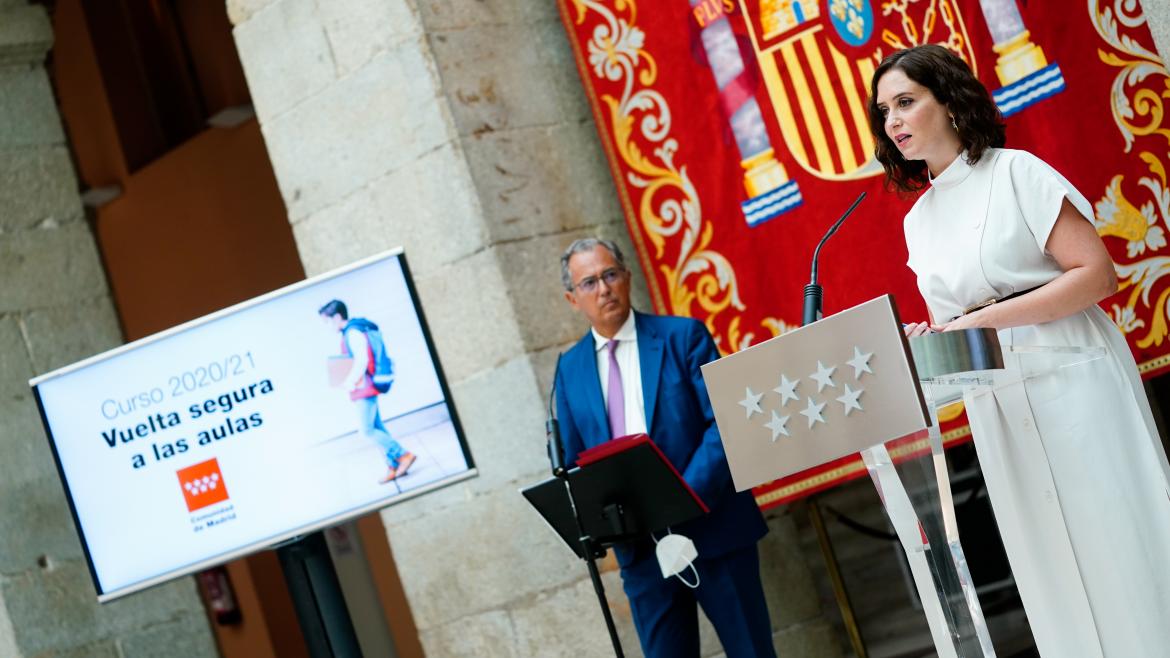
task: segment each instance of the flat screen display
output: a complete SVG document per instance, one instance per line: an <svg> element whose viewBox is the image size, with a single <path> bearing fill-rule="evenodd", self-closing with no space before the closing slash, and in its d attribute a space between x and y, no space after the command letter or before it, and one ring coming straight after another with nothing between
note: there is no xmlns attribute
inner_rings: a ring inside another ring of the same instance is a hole
<svg viewBox="0 0 1170 658"><path fill-rule="evenodd" d="M33 388L100 600L107 600L256 551L475 475L474 467L403 254L397 250L309 279L31 380Z"/></svg>

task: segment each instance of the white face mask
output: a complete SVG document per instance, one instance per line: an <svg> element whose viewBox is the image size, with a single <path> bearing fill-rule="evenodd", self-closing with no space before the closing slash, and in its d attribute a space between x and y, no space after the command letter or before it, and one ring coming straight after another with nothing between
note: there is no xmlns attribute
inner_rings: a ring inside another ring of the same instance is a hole
<svg viewBox="0 0 1170 658"><path fill-rule="evenodd" d="M682 582L693 589L699 587L699 576L692 563L698 554L693 542L686 536L671 533L659 540L656 539L656 555L663 577L667 578L677 575ZM679 574L689 568L695 573L695 580L694 585Z"/></svg>

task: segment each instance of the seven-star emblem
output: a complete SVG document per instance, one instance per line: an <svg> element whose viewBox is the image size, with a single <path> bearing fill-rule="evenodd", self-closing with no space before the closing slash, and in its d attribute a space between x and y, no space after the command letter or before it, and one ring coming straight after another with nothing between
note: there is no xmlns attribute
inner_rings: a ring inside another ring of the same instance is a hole
<svg viewBox="0 0 1170 658"><path fill-rule="evenodd" d="M807 398L807 406L805 410L798 412L808 418L808 426L811 430L816 422L826 423L821 413L826 403L817 404L811 396Z"/></svg>
<svg viewBox="0 0 1170 658"><path fill-rule="evenodd" d="M737 402L746 409L746 418L750 419L754 413L764 413L759 403L764 393L756 394L747 386L744 400Z"/></svg>
<svg viewBox="0 0 1170 658"><path fill-rule="evenodd" d="M862 373L867 373L874 374L868 363L869 359L873 356L873 353L862 353L859 347L854 346L854 357L846 362L854 368L854 376L858 381L861 377Z"/></svg>
<svg viewBox="0 0 1170 658"><path fill-rule="evenodd" d="M826 368L818 359L817 364L817 371L811 374L810 378L814 379L817 383L817 392L819 393L826 387L836 387L831 377L837 367L834 366Z"/></svg>
<svg viewBox="0 0 1170 658"><path fill-rule="evenodd" d="M772 432L771 440L775 442L779 435L790 436L786 426L789 416L779 416L773 409L772 414L772 420L764 425L767 428Z"/></svg>
<svg viewBox="0 0 1170 658"><path fill-rule="evenodd" d="M790 380L782 373L780 385L772 390L782 396L781 405L783 408L789 400L798 400L799 398L795 391L800 379L794 380Z"/></svg>
<svg viewBox="0 0 1170 658"><path fill-rule="evenodd" d="M835 399L844 405L844 412L847 417L851 412L854 408L859 411L864 411L859 402L859 398L865 389L852 390L847 383L843 384L845 390L845 394Z"/></svg>
<svg viewBox="0 0 1170 658"><path fill-rule="evenodd" d="M780 373L780 384L771 390L781 396L780 407L786 407L789 401L796 401L801 398L796 391L801 378L790 380L785 373ZM865 388L853 389L847 383L842 383L844 394L834 399L843 405L844 415L849 416L853 410L864 411L859 399ZM826 388L838 388L832 377L838 367L825 365L818 359L816 372L810 374L809 378L817 382L817 393L822 392ZM860 347L855 345L853 357L845 362L854 369L854 379L859 380L863 373L874 373L869 363L874 353L863 352ZM828 424L823 415L827 401L819 403L809 395L806 408L798 413L808 418L808 428L812 429L818 422ZM745 397L737 403L745 408L745 417L750 420L754 414L765 414L760 404L764 393L756 393L749 387L745 387ZM775 442L779 436L791 436L787 426L790 416L783 416L771 409L771 420L762 425L772 431L771 441Z"/></svg>

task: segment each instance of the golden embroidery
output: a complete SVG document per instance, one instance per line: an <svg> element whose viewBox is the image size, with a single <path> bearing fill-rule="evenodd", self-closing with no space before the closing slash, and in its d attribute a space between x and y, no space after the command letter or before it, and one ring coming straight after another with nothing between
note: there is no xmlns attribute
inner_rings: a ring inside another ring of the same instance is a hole
<svg viewBox="0 0 1170 658"><path fill-rule="evenodd" d="M590 66L597 78L621 84L621 95L603 94L599 98L608 110L608 120L617 153L628 168L627 182L642 193L631 201L642 229L654 248L654 256L667 287L666 303L670 314L702 317L724 353L745 348L752 334L739 335L740 316L734 312L746 310L739 296L734 268L724 255L709 248L715 223L703 216L700 198L684 166L674 163L680 144L671 134L672 120L670 108L663 96L652 87L658 78L656 60L644 49L645 35L636 24L637 9L635 0L614 1L614 11L593 0L572 0L577 12L577 25L583 24L589 11L597 15L598 21L592 28L588 48ZM727 339L723 340L717 324L726 312L729 316ZM672 259L667 255L667 250L678 252Z"/></svg>
<svg viewBox="0 0 1170 658"><path fill-rule="evenodd" d="M1167 325L1167 300L1170 295L1170 287L1165 287L1155 296L1154 291L1163 277L1170 273L1170 257L1153 255L1167 245L1164 227L1170 214L1170 193L1164 161L1154 150L1170 143L1170 128L1166 125L1164 99L1170 98L1170 76L1161 58L1120 30L1123 26L1130 29L1144 25L1145 18L1137 4L1115 0L1111 3L1090 3L1090 17L1096 31L1111 49L1097 48L1101 62L1120 68L1111 87L1110 104L1114 121L1125 143L1125 152L1130 154L1139 143L1143 148L1136 154L1146 165L1150 175L1141 177L1127 189L1123 175L1115 175L1096 204L1094 220L1099 236L1126 240L1128 258L1137 260L1116 265L1121 292L1130 291L1123 304L1112 303L1111 318L1125 334L1129 334L1147 327L1137 307L1139 303L1149 311L1150 327L1134 344L1143 349L1161 345L1170 331Z"/></svg>
<svg viewBox="0 0 1170 658"><path fill-rule="evenodd" d="M978 75L978 68L961 14L953 0L925 0L925 10L922 6L923 0L892 0L880 3L880 11L883 18L892 14L899 16L900 35L888 28L882 30L881 39L891 48L891 52L928 43L937 43L953 51L965 60ZM917 22L913 13L919 11L921 17ZM935 36L936 29L940 29L941 35ZM939 24L941 18L941 30Z"/></svg>

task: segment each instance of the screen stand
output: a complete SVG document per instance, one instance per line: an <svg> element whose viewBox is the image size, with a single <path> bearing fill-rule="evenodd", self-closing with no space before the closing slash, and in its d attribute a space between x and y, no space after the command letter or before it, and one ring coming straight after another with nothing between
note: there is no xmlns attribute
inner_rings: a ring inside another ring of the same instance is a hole
<svg viewBox="0 0 1170 658"><path fill-rule="evenodd" d="M310 656L314 658L338 658L361 657L361 652L323 532L318 531L278 546L276 550Z"/></svg>

